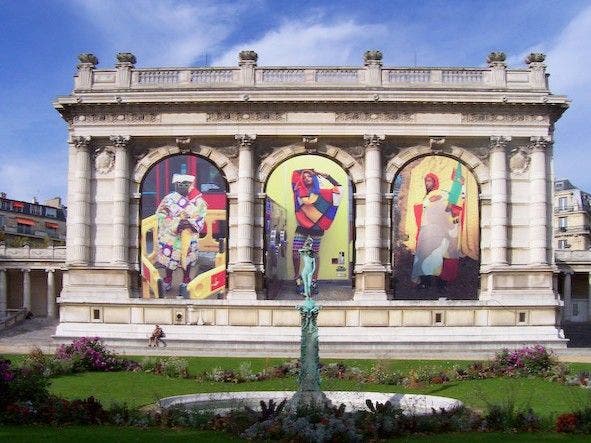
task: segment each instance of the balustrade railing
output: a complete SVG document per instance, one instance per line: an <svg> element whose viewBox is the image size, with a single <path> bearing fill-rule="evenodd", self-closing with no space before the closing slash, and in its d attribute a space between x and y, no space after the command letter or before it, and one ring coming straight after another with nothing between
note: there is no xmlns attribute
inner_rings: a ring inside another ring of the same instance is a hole
<svg viewBox="0 0 591 443"><path fill-rule="evenodd" d="M131 69L131 81L124 85L117 82L117 77L114 70L94 70L90 86L81 89L100 90L128 88L141 89L147 87L154 89L178 88L214 85L232 87L241 86L266 87L278 85L301 85L307 87L321 87L328 84L336 86L340 85L349 87L353 85L389 88L454 88L496 88L503 87L514 89L541 88L533 83L531 71L521 69L507 72L505 77L493 76L489 68L379 68L377 75L367 67L255 67L249 68L235 67L160 69ZM503 83L499 84L499 77Z"/></svg>

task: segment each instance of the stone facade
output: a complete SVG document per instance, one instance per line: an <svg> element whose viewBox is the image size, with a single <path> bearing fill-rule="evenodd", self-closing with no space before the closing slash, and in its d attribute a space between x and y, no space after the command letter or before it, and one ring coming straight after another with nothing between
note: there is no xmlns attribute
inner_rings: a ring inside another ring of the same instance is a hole
<svg viewBox="0 0 591 443"><path fill-rule="evenodd" d="M67 269L60 298L60 324L55 334L62 340L91 332L118 341L144 338L153 323L170 325L166 336L187 344L197 334L230 349L281 348L298 342L296 302L264 300L263 214L266 182L275 166L301 153L330 157L347 172L354 187L355 239L353 297L347 302L324 302L319 319L322 346L337 348L349 342L351 349L371 343L376 353L411 347L447 346L483 348L540 341L552 346L565 346L556 322L559 305L553 282L554 264L552 238L552 128L569 103L565 97L549 93L543 55L531 55L526 69L507 69L502 52L490 54L488 68L385 68L379 51L367 51L361 68L286 67L258 67L256 53L244 50L239 56L238 68L135 69L135 58L127 56L112 69L97 69L94 55L82 54L72 94L57 98L54 105L68 124L69 142ZM229 188L228 293L224 300L138 299L140 185L148 170L159 160L178 153L193 153L210 160L223 173ZM480 289L476 300L409 301L402 298L389 299L389 281L392 270L390 205L393 179L407 162L429 155L444 155L461 161L475 177L479 187L480 217Z"/></svg>

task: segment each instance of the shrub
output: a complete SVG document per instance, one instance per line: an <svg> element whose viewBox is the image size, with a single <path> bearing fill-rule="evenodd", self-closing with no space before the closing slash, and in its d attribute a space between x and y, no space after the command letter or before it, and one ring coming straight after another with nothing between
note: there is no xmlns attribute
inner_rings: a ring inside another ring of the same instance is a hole
<svg viewBox="0 0 591 443"><path fill-rule="evenodd" d="M45 376L25 367L24 368L12 367L10 360L0 360L0 411L14 403L21 404L22 407L32 407L45 401L49 395L48 391L49 381Z"/></svg>
<svg viewBox="0 0 591 443"><path fill-rule="evenodd" d="M148 357L143 359L139 366L142 369L147 372L151 372L158 375L164 375L173 378L189 378L188 365L188 361L185 359L174 357L161 358L157 357Z"/></svg>
<svg viewBox="0 0 591 443"><path fill-rule="evenodd" d="M138 363L130 360L122 359L106 349L100 338L96 337L92 338L86 337L82 337L67 345L61 345L56 352L56 359L71 362L73 372L81 372L89 370L100 371L109 371L136 370L140 367Z"/></svg>
<svg viewBox="0 0 591 443"><path fill-rule="evenodd" d="M517 409L512 399L502 404L495 404L489 405L482 424L484 430L491 431L504 431L511 430L519 432L530 432L539 430L541 427L541 420L531 408L523 409Z"/></svg>
<svg viewBox="0 0 591 443"><path fill-rule="evenodd" d="M565 433L572 433L576 431L577 425L577 418L576 414L572 413L567 413L561 415L557 417L555 426L556 432Z"/></svg>
<svg viewBox="0 0 591 443"><path fill-rule="evenodd" d="M523 375L546 376L552 372L552 370L558 363L553 354L544 347L540 345L535 345L530 347L526 347L511 351L505 349L497 353L492 363L494 368L502 373L498 375L504 375L503 372L509 373L514 372Z"/></svg>

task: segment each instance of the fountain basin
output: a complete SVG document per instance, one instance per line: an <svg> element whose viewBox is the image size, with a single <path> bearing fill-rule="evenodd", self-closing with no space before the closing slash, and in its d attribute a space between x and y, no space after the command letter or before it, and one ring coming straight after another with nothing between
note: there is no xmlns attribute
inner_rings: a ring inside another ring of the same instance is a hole
<svg viewBox="0 0 591 443"><path fill-rule="evenodd" d="M345 403L347 412L367 410L366 400L383 403L389 400L392 405L400 407L405 413L419 415L429 414L434 410L450 410L464 405L458 400L445 397L427 395L371 392L343 391L322 391L335 407ZM218 413L222 413L247 406L256 410L260 408L260 401L267 402L271 399L278 403L293 396L297 391L248 391L242 392L204 393L167 397L159 400L160 407L167 409L174 407L184 407L188 409L196 409Z"/></svg>

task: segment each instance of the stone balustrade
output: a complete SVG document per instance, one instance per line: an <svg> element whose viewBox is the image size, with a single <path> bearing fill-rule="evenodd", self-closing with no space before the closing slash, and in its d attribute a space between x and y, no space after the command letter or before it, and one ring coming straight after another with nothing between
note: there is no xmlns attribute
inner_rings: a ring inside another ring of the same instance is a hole
<svg viewBox="0 0 591 443"><path fill-rule="evenodd" d="M548 90L544 63L539 61L544 59L543 54L534 54L540 57L527 58L528 68L518 69L508 69L504 63L504 53L491 53L502 54L502 61L489 61L489 66L484 68L432 67L383 67L381 63L381 52L379 59L366 61L365 67L311 67L307 66L257 67L256 63L257 55L251 51L247 51L253 59L246 60L240 59L240 67L171 68L136 69L132 63L128 63L124 66L118 64L115 69L96 69L97 60L93 59L96 63L81 63L78 67L74 91L103 91L117 89L141 90L146 89L234 88L244 86L265 88L275 86L320 87L333 86L350 88L354 85L380 87L387 89L407 88L428 89L475 89L540 90L544 91ZM128 75L122 75L121 70L126 70ZM86 60L90 54L83 54Z"/></svg>
<svg viewBox="0 0 591 443"><path fill-rule="evenodd" d="M66 246L50 246L46 248L32 248L27 245L19 248L13 247L7 247L4 245L0 245L0 261L29 260L37 260L63 262L65 261L66 253Z"/></svg>

